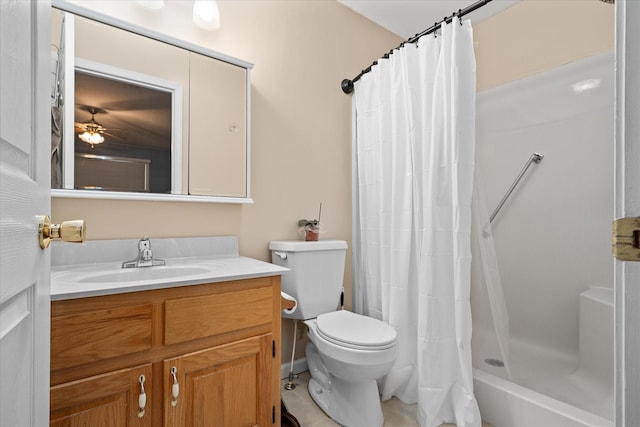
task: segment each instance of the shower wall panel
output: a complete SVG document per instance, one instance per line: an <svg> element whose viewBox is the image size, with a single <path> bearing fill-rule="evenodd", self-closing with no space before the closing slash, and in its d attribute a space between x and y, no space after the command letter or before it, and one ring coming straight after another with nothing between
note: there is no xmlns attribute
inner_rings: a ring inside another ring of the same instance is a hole
<svg viewBox="0 0 640 427"><path fill-rule="evenodd" d="M537 151L545 156L540 164L533 164L493 222L496 248L509 315L511 337L563 353L577 354L579 342L579 293L591 287L612 287L613 262L611 255L610 231L613 212L613 93L614 52L608 52L578 61L479 93L477 101L477 164L489 211L494 208L531 154Z"/></svg>

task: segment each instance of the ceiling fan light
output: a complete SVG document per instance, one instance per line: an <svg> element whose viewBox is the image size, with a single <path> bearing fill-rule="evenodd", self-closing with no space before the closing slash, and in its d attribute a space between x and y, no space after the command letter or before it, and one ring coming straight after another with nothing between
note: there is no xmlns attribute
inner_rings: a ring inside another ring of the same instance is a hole
<svg viewBox="0 0 640 427"><path fill-rule="evenodd" d="M210 30L216 30L220 28L220 17L218 5L215 0L194 0L193 17L193 21L195 25L203 29Z"/></svg>
<svg viewBox="0 0 640 427"><path fill-rule="evenodd" d="M82 133L77 136L83 141L89 143L91 138L91 134L88 132L86 131Z"/></svg>
<svg viewBox="0 0 640 427"><path fill-rule="evenodd" d="M100 144L104 142L104 138L101 134L97 133L95 133L91 135L91 139L90 143L93 144Z"/></svg>
<svg viewBox="0 0 640 427"><path fill-rule="evenodd" d="M82 133L77 136L83 141L91 145L100 144L104 142L104 137L99 133L86 131Z"/></svg>

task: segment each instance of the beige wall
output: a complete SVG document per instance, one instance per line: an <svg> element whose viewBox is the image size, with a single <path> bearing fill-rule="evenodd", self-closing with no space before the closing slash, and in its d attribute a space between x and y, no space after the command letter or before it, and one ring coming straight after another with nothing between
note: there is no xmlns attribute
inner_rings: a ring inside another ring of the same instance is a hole
<svg viewBox="0 0 640 427"><path fill-rule="evenodd" d="M252 194L255 204L239 206L220 204L79 200L54 198L52 216L57 220L80 216L87 220L87 239L135 238L144 235L163 237L211 235L239 235L242 255L268 260L267 243L272 239L298 239L296 228L298 218L316 218L319 204L323 203L322 219L327 231L322 237L350 240L351 183L350 160L350 97L340 91L340 81L355 74L379 55L398 43L399 38L364 19L347 8L333 1L221 1L220 5L222 26L218 32L207 32L194 28L190 19L191 8L180 4L189 2L169 2L163 12L151 11L118 2L107 11L118 17L253 63L252 78ZM101 10L105 3L85 1L81 4Z"/></svg>
<svg viewBox="0 0 640 427"><path fill-rule="evenodd" d="M474 25L474 39L477 44L475 49L477 65L477 90L482 91L524 77L612 49L614 45L614 7L597 0L523 0L505 11Z"/></svg>
<svg viewBox="0 0 640 427"><path fill-rule="evenodd" d="M219 31L210 32L197 29L191 23L191 2L167 2L164 11L143 10L133 2L80 2L86 6L136 24L255 64L252 73L252 129L251 185L254 205L242 205L65 199L52 199L52 216L55 221L76 218L87 220L87 239L111 239L136 238L146 235L153 237L239 235L241 255L269 261L268 242L272 240L297 239L297 219L317 217L319 203L323 203L322 220L325 230L321 237L351 240L351 99L340 90L341 79L353 77L380 55L400 43L398 37L370 22L335 1L220 1L221 27ZM290 353L290 322L283 322L283 357L288 360ZM348 307L351 301L351 269L349 256L345 272ZM304 346L299 346L299 354L303 354Z"/></svg>

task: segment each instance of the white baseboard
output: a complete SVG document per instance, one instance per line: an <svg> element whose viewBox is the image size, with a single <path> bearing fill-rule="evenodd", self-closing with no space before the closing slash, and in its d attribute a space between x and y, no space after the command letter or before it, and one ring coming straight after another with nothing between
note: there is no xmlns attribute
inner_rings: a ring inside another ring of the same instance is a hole
<svg viewBox="0 0 640 427"><path fill-rule="evenodd" d="M306 357L294 360L293 365L293 369L294 375L308 370L308 367ZM292 363L288 362L281 365L281 379L285 379L289 377L291 364Z"/></svg>

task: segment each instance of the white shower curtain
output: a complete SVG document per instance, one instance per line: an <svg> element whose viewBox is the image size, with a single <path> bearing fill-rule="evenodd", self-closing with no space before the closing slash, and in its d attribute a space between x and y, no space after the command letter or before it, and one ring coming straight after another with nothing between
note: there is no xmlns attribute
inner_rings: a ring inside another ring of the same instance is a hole
<svg viewBox="0 0 640 427"><path fill-rule="evenodd" d="M387 58L383 59L356 83L353 101L354 123L354 254L355 311L389 322L398 331L400 352L397 361L389 374L379 381L383 400L395 396L407 403L418 402L418 421L422 427L435 427L444 422L455 422L459 427L480 426L480 415L473 393L471 364L470 261L470 233L475 146L475 63L471 22L455 20L442 26L441 34L424 36L415 44L407 44Z"/></svg>

